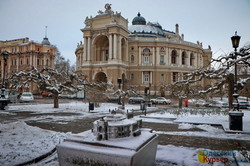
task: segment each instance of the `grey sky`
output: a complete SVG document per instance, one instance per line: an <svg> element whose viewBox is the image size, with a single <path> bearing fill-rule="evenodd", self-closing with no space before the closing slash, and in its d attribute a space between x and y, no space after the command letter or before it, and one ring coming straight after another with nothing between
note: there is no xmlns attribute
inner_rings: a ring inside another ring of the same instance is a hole
<svg viewBox="0 0 250 166"><path fill-rule="evenodd" d="M111 3L113 11L121 12L122 16L129 19L129 26L133 19L139 11L143 17L148 21L160 23L164 29L171 31L175 31L175 24L178 23L180 34L185 34L185 40L196 43L196 41L202 42L205 49L210 44L215 57L221 55L223 52L228 53L233 51L231 44L230 38L236 30L241 37L240 47L250 40L250 0L135 0L111 0L107 1L99 0L0 0L0 41L9 40L27 37L40 43L45 35L45 26L48 26L48 37L50 42L58 47L64 57L70 60L72 64L75 63L75 56L74 52L77 45L82 39L82 32L79 30L84 27L84 21L87 16L96 16L98 10L104 10L105 3Z"/></svg>

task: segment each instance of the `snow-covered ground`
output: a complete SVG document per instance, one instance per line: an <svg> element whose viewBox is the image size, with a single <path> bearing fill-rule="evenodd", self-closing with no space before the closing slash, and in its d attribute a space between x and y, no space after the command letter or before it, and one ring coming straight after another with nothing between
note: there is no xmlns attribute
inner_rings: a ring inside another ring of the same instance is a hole
<svg viewBox="0 0 250 166"><path fill-rule="evenodd" d="M6 166L19 164L32 159L50 151L70 133L65 133L45 130L37 127L33 127L26 124L25 121L32 120L47 121L54 122L71 121L77 118L96 117L100 117L110 112L109 110L117 109L118 105L117 104L103 103L101 107L97 108L91 113L88 112L88 103L76 102L71 102L73 103L61 104L59 109L54 109L52 104L26 105L17 105L9 106L9 111L0 111L0 116L7 114L14 114L18 112L33 112L33 114L44 114L44 116L35 117L30 117L13 121L4 121L0 122L0 165ZM154 131L159 134L180 135L211 137L225 139L250 140L250 134L227 134L222 130L206 124L222 124L226 130L228 127L228 115L223 113L202 113L186 110L180 113L176 113L174 111L164 111L157 113L148 113L147 118L142 116L143 121L159 123L180 123L179 128L186 129L192 128L194 127L192 123L202 123L195 126L206 131L202 132L172 132ZM182 147L178 147L171 145L158 145L158 148L156 158L156 165L201 165L201 163L198 159L199 153L202 149ZM250 132L250 110L244 111L244 132ZM56 154L53 154L50 159L40 162L40 165L59 165ZM60 113L58 112L71 113L75 113L75 115L69 116L58 116L48 115L51 113ZM125 111L126 110L130 111L137 110L141 107L137 105L126 105ZM152 107L147 111L149 112L158 108ZM250 163L240 163L240 165L245 165ZM233 160L232 156L228 156L228 158ZM219 165L217 162L212 165ZM238 151L236 155L240 155ZM231 165L235 165L232 162Z"/></svg>

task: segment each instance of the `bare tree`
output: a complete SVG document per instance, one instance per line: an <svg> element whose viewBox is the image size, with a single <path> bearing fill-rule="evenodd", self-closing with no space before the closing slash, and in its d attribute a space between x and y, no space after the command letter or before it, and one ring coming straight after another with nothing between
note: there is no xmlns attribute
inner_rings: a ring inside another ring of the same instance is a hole
<svg viewBox="0 0 250 166"><path fill-rule="evenodd" d="M188 97L200 96L200 97L204 96L209 93L222 89L225 84L229 84L229 102L232 107L232 98L231 98L233 91L233 87L234 83L233 74L235 64L240 65L244 65L249 71L250 63L250 44L241 48L239 52L233 52L228 55L223 57L219 57L218 59L212 59L212 63L216 63L218 67L216 68L208 67L196 70L192 72L185 75L186 79L174 83L169 85L164 85L164 88L171 91L173 95L177 96L181 99ZM250 76L249 74L244 78L240 78L237 82L237 89L242 89L246 83L250 80ZM195 83L202 81L209 81L211 84L211 86L203 87L204 88L199 87L199 88L195 87Z"/></svg>
<svg viewBox="0 0 250 166"><path fill-rule="evenodd" d="M58 95L64 92L71 93L75 93L80 90L85 90L89 87L102 87L102 85L100 84L88 82L86 80L86 76L70 72L71 73L59 72L54 69L48 68L44 68L40 70L37 69L33 67L32 69L26 72L21 72L13 74L10 78L11 82L11 87L16 89L21 88L27 86L29 86L30 82L34 82L39 89L41 90L45 90L52 93L54 97L54 108L59 108Z"/></svg>

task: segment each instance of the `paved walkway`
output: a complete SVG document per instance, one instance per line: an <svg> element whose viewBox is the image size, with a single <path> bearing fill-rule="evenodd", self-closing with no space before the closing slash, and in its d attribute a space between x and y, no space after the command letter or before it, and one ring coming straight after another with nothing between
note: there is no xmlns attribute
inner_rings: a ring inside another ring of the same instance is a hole
<svg viewBox="0 0 250 166"><path fill-rule="evenodd" d="M225 139L217 138L211 138L195 136L172 135L161 134L159 136L159 144L163 145L167 145L172 144L170 145L189 147L197 148L201 148L215 150L237 150L243 147L245 147L250 150L250 141L242 140ZM170 124L150 123L145 123L144 121L143 126L144 127L150 128L156 131L174 132L178 132L199 131L204 131L202 130L197 128L187 129L189 130L183 129L178 129L178 124Z"/></svg>

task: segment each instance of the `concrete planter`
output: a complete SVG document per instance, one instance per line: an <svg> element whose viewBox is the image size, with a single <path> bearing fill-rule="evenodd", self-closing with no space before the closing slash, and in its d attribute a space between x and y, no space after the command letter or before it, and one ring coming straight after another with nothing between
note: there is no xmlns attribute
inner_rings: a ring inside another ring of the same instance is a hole
<svg viewBox="0 0 250 166"><path fill-rule="evenodd" d="M151 133L149 129L141 129L141 135L135 137L133 136L122 138L113 139L102 141L98 141L91 131L87 131L76 135L73 135L68 138L62 143L57 146L57 151L59 159L60 166L77 166L81 165L88 166L150 166L154 165L157 148L158 140L158 135Z"/></svg>

